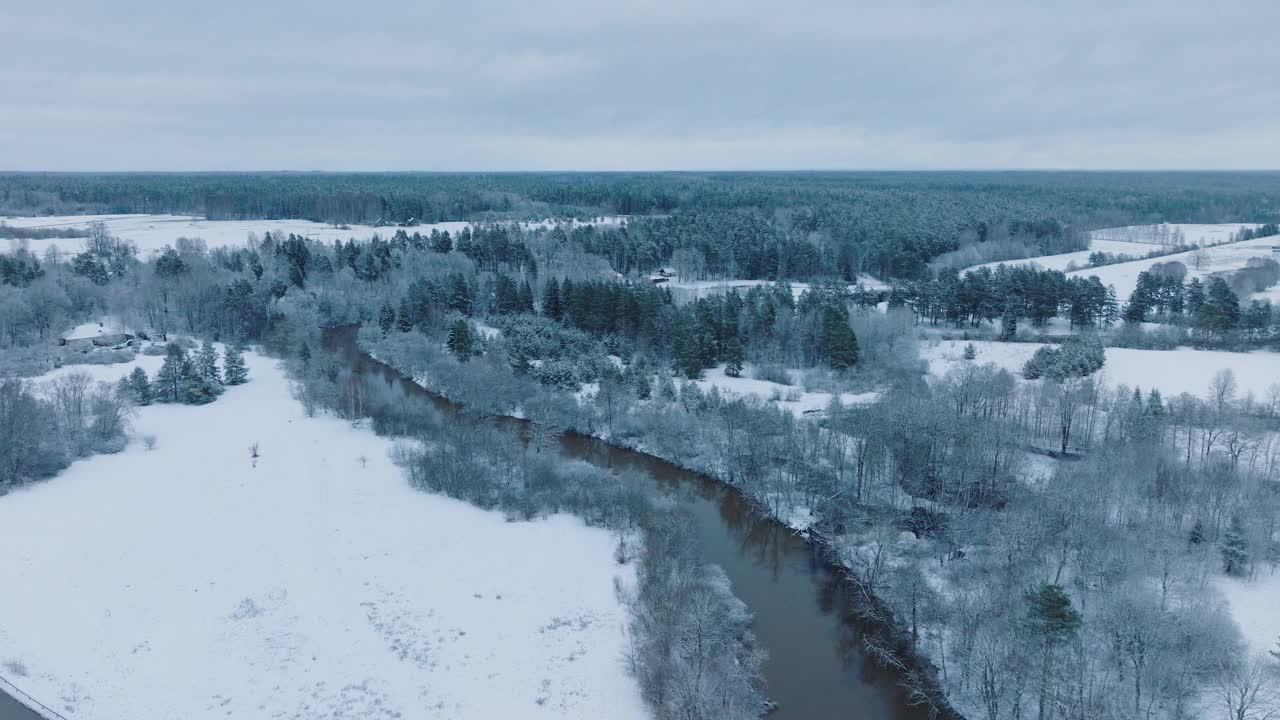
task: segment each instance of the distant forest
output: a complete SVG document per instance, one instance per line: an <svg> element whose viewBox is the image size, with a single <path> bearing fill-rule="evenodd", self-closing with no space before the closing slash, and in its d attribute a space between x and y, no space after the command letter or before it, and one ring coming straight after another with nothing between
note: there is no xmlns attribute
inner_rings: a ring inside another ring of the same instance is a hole
<svg viewBox="0 0 1280 720"><path fill-rule="evenodd" d="M0 173L0 214L167 213L202 215L212 219L306 219L335 224L411 225L451 220L508 220L615 215L636 216L628 231L665 249L696 251L699 273L707 277L843 277L850 280L860 271L887 278L921 278L931 266L1016 258L1086 248L1084 231L1098 227L1159 222L1272 222L1280 218L1280 173L876 172L859 173L799 172L791 173L528 173L496 174L403 173L270 173L114 174ZM624 235L612 254L617 271L628 272L643 264L626 249L632 244Z"/></svg>

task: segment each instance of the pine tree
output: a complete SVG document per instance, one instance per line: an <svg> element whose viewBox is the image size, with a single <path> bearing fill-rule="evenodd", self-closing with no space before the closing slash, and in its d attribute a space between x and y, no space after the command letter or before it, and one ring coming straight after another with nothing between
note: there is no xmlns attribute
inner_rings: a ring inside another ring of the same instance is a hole
<svg viewBox="0 0 1280 720"><path fill-rule="evenodd" d="M828 362L833 369L842 370L853 367L858 361L859 351L856 337L848 324L846 315L836 308L828 306L823 311L820 342Z"/></svg>
<svg viewBox="0 0 1280 720"><path fill-rule="evenodd" d="M734 377L740 377L743 368L744 360L743 348L735 333L729 336L725 343L724 352L726 364L725 374Z"/></svg>
<svg viewBox="0 0 1280 720"><path fill-rule="evenodd" d="M1120 315L1120 305L1117 299L1115 288L1113 285L1107 287L1102 313L1103 323L1105 327L1111 327L1119 321Z"/></svg>
<svg viewBox="0 0 1280 720"><path fill-rule="evenodd" d="M1008 342L1015 339L1017 332L1017 315L1014 303L1010 302L1005 305L1005 309L1001 318L1001 328L999 338L1001 342Z"/></svg>
<svg viewBox="0 0 1280 720"><path fill-rule="evenodd" d="M1224 570L1229 575L1244 575L1249 562L1247 543L1243 526L1239 516L1234 516L1224 536L1221 548Z"/></svg>
<svg viewBox="0 0 1280 720"><path fill-rule="evenodd" d="M448 302L448 308L464 315L470 315L472 310L472 299L470 287L461 273L453 273Z"/></svg>
<svg viewBox="0 0 1280 720"><path fill-rule="evenodd" d="M304 367L308 367L312 356L312 354L308 344L304 340L299 347L298 354L299 359Z"/></svg>
<svg viewBox="0 0 1280 720"><path fill-rule="evenodd" d="M239 385L248 381L247 370L243 356L243 349L238 345L229 345L224 350L223 358L224 374L224 382L228 385Z"/></svg>
<svg viewBox="0 0 1280 720"><path fill-rule="evenodd" d="M563 310L561 302L560 283L553 277L547 284L544 293L542 311L545 316L555 320L560 320L563 315Z"/></svg>
<svg viewBox="0 0 1280 720"><path fill-rule="evenodd" d="M409 333L413 328L413 320L411 307L407 298L401 301L397 315L396 326L399 331L403 333Z"/></svg>
<svg viewBox="0 0 1280 720"><path fill-rule="evenodd" d="M1082 624L1082 618L1079 612L1073 608L1070 598L1059 585L1045 583L1028 592L1025 597L1027 608L1024 625L1029 636L1037 640L1041 646L1040 691L1040 717L1045 717L1045 708L1053 667L1052 657L1055 648L1068 642L1078 633Z"/></svg>
<svg viewBox="0 0 1280 720"><path fill-rule="evenodd" d="M153 392L146 373L141 367L135 367L125 381L125 387L129 395L137 405L143 406L151 404L153 400Z"/></svg>
<svg viewBox="0 0 1280 720"><path fill-rule="evenodd" d="M962 354L963 359L968 360L974 360L977 356L977 350L973 343L968 343L965 347Z"/></svg>
<svg viewBox="0 0 1280 720"><path fill-rule="evenodd" d="M166 349L166 355L156 376L154 384L155 394L155 400L162 402L180 402L182 395L183 367L189 363L184 350L175 343L170 343Z"/></svg>
<svg viewBox="0 0 1280 720"><path fill-rule="evenodd" d="M1196 520L1188 536L1188 543L1193 546L1198 546L1206 541L1205 528L1202 520Z"/></svg>
<svg viewBox="0 0 1280 720"><path fill-rule="evenodd" d="M384 336L388 334L396 321L396 313L389 303L384 303L379 311L378 324L381 331Z"/></svg>
<svg viewBox="0 0 1280 720"><path fill-rule="evenodd" d="M458 318L451 326L448 334L447 345L448 349L456 355L460 361L467 362L473 351L472 335L469 323L464 318Z"/></svg>
<svg viewBox="0 0 1280 720"><path fill-rule="evenodd" d="M520 288L519 301L519 311L526 313L534 313L533 291L529 281L525 280Z"/></svg>
<svg viewBox="0 0 1280 720"><path fill-rule="evenodd" d="M202 374L197 363L188 359L181 365L179 398L182 403L197 405L206 404L215 400L219 391L215 383Z"/></svg>
<svg viewBox="0 0 1280 720"><path fill-rule="evenodd" d="M216 388L223 382L217 364L217 353L211 342L205 340L195 358L196 371L206 382L211 387Z"/></svg>

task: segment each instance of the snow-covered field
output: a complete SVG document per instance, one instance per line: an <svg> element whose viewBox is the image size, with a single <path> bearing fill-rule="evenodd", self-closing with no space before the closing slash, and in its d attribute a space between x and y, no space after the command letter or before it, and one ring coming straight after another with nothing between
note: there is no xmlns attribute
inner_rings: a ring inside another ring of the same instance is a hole
<svg viewBox="0 0 1280 720"><path fill-rule="evenodd" d="M967 268L962 272L967 272L981 268L988 267L993 269L1001 265L1012 265L1017 266L1030 265L1040 269L1065 271L1079 267L1087 267L1090 254L1101 251L1111 254L1123 254L1141 258L1154 249L1152 245L1095 238L1091 239L1089 249L1085 250L1013 260L1005 260L985 263Z"/></svg>
<svg viewBox="0 0 1280 720"><path fill-rule="evenodd" d="M1182 244L1202 246L1226 243L1242 230L1257 228L1259 224L1241 223L1207 224L1167 224L1128 226L1095 230L1090 233L1089 249L1085 250L1013 260L990 262L966 268L963 273L983 267L995 268L1000 265L1032 265L1041 269L1065 271L1081 268L1080 273L1085 275L1098 274L1098 269L1087 268L1089 256L1095 252L1126 255L1141 258L1165 245Z"/></svg>
<svg viewBox="0 0 1280 720"><path fill-rule="evenodd" d="M142 254L151 253L173 243L178 237L201 238L209 248L244 244L250 233L295 233L326 242L351 239L366 240L376 234L388 238L396 232L397 227L377 227L361 225L337 226L303 220L270 220L212 221L198 217L166 215L87 215L81 216L0 217L0 223L23 228L83 228L87 237L89 223L102 222L111 234L135 242ZM51 244L66 252L78 253L84 248L84 238L55 238L25 241L34 252L41 255ZM455 233L473 223L458 221L419 225L404 230L428 235L435 229ZM617 225L626 218L605 217L589 221L573 221L577 224ZM526 225L547 227L553 221L545 220Z"/></svg>
<svg viewBox="0 0 1280 720"><path fill-rule="evenodd" d="M1164 245L1183 244L1201 246L1217 244L1228 242L1243 229L1255 229L1261 225L1257 223L1221 223L1213 224L1161 223L1157 224L1116 227L1095 230L1091 232L1091 243L1099 241L1115 241L1153 245Z"/></svg>
<svg viewBox="0 0 1280 720"><path fill-rule="evenodd" d="M1101 372L1105 381L1112 386L1142 387L1145 391L1155 387L1167 398L1185 392L1198 397L1205 396L1215 374L1222 369L1231 369L1235 375L1240 397L1250 392L1261 399L1272 384L1280 383L1280 353L1261 351L1246 353L1198 350L1185 348L1169 351L1116 348L1106 348L1106 362ZM977 351L976 363L993 363L1016 374L1042 344L1036 343L1004 343L993 341L971 341ZM922 344L921 357L928 361L930 376L941 377L958 364L966 362L962 356L964 348L970 342L961 340L945 340Z"/></svg>
<svg viewBox="0 0 1280 720"><path fill-rule="evenodd" d="M306 418L274 360L247 353L251 381L209 405L143 407L134 422L137 436L156 435L153 451L135 439L123 453L80 461L54 479L0 497L0 575L0 675L69 718L642 718L648 714L623 664L625 614L613 592L614 578L630 572L613 561L611 536L564 515L522 524L450 499L412 490L388 458L391 442L331 417ZM133 364L62 368L57 374L83 370L100 379L118 379ZM248 447L259 442L262 458L252 467ZM153 372L162 358L141 356L138 361Z"/></svg>
<svg viewBox="0 0 1280 720"><path fill-rule="evenodd" d="M1086 277L1096 274L1104 285L1114 285L1117 297L1122 302L1126 302L1136 286L1138 275L1157 263L1176 261L1183 263L1187 269L1187 280L1198 277L1203 278L1211 274L1244 268L1249 259L1256 257L1274 259L1280 256L1272 251L1272 247L1280 244L1280 236L1271 236L1211 247L1188 252L1076 271L1070 275ZM1198 253L1203 260L1197 268L1196 257Z"/></svg>
<svg viewBox="0 0 1280 720"><path fill-rule="evenodd" d="M1217 577L1214 584L1227 601L1232 616L1242 630L1242 636L1253 653L1280 652L1280 573L1269 572L1265 567L1259 571L1259 576L1252 580L1227 577Z"/></svg>
<svg viewBox="0 0 1280 720"><path fill-rule="evenodd" d="M767 280L728 279L714 280L679 280L673 278L659 286L669 288L677 301L686 302L732 291L744 290L758 286L771 287L775 281ZM857 284L848 286L851 291L859 285L870 291L884 291L890 289L887 283L866 274L859 276ZM792 296L797 299L812 286L809 282L791 282Z"/></svg>
<svg viewBox="0 0 1280 720"><path fill-rule="evenodd" d="M750 365L745 366L741 377L736 378L725 374L725 364L721 364L705 371L701 379L693 381L704 392L716 386L723 395L738 397L753 396L765 402L774 402L778 407L788 410L797 415L825 410L831 401L832 393L822 392L805 392L799 384L789 386L774 382L751 377L752 369ZM847 405L872 403L879 396L875 391L864 393L841 393L841 402Z"/></svg>

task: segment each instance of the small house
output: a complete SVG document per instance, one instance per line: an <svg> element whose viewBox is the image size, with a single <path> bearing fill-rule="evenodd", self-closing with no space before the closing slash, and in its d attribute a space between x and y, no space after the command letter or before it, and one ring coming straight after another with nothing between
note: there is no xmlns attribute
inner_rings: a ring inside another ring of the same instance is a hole
<svg viewBox="0 0 1280 720"><path fill-rule="evenodd" d="M95 347L110 347L122 344L134 339L134 335L115 328L106 327L104 321L95 323L87 323L74 328L59 339L59 345L86 351Z"/></svg>

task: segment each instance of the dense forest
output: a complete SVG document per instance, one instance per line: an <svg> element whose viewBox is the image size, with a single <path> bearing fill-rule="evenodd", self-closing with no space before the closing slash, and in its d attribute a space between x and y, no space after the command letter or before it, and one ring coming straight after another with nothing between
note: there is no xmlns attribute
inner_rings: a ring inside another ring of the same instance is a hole
<svg viewBox="0 0 1280 720"><path fill-rule="evenodd" d="M613 244L611 260L619 272L644 269L684 248L696 254L701 275L758 278L827 276L851 279L861 271L884 277L921 277L933 260L950 265L1083 249L1083 231L1096 227L1155 222L1275 221L1280 210L1280 179L1274 173L844 173L782 173L305 174L301 173L158 174L0 174L0 214L169 213L204 215L211 219L303 218L330 223L406 225L465 219L493 220L606 215L634 216L627 235Z"/></svg>

